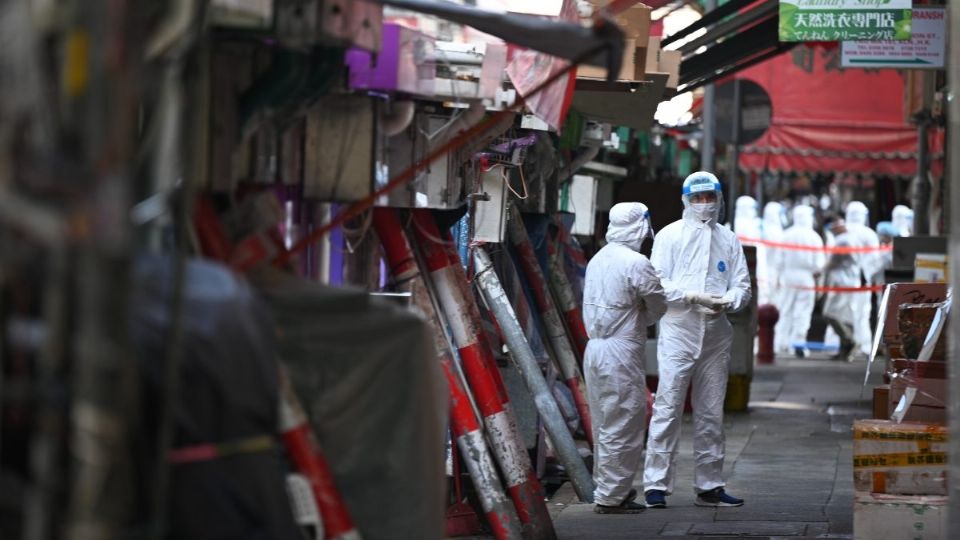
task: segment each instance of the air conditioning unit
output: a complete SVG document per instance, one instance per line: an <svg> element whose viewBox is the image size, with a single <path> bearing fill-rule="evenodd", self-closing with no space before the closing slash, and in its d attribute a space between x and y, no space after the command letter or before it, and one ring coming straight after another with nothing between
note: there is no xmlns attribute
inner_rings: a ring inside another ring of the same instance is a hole
<svg viewBox="0 0 960 540"><path fill-rule="evenodd" d="M371 51L379 51L381 42L382 18L382 5L372 0L276 0L276 31L278 40L286 46L297 48L308 48L316 44L349 45Z"/></svg>

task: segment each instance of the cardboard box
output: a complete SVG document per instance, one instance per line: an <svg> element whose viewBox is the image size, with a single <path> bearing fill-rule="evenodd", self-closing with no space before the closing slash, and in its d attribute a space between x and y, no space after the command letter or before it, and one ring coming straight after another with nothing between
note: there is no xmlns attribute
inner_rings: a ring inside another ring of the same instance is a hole
<svg viewBox="0 0 960 540"><path fill-rule="evenodd" d="M885 420L889 419L890 393L890 385L879 385L873 388L873 397L872 406L874 419L878 419Z"/></svg>
<svg viewBox="0 0 960 540"><path fill-rule="evenodd" d="M638 2L614 17L615 21L625 33L624 57L622 67L617 80L644 80L646 68L647 43L651 26L652 9ZM606 71L602 68L591 66L579 66L577 76L581 78L606 79ZM595 10L609 3L609 0L591 0Z"/></svg>
<svg viewBox="0 0 960 540"><path fill-rule="evenodd" d="M626 38L630 38L637 39L639 43L645 43L649 35L652 22L651 16L653 12L651 8L637 1L635 4L615 15L614 20L624 32ZM610 3L610 0L589 0L593 7L594 13L602 7Z"/></svg>
<svg viewBox="0 0 960 540"><path fill-rule="evenodd" d="M625 42L623 59L617 80L639 81L644 79L645 71L645 65L638 60L646 58L646 49L637 47L637 40L628 38ZM581 65L577 67L577 78L602 79L606 80L606 69L600 67L585 65Z"/></svg>
<svg viewBox="0 0 960 540"><path fill-rule="evenodd" d="M899 306L898 321L899 337L902 350L902 358L917 359L920 353L939 310L943 307L943 303L935 303L933 304L903 304ZM941 362L945 360L946 348L946 336L949 332L941 332L929 360Z"/></svg>
<svg viewBox="0 0 960 540"><path fill-rule="evenodd" d="M914 265L914 281L919 282L945 282L948 278L948 272L947 255L940 253L917 253Z"/></svg>
<svg viewBox="0 0 960 540"><path fill-rule="evenodd" d="M888 412L890 416L896 411L899 418L904 421L913 422L945 424L947 419L946 413L947 393L946 362L920 362L913 360L895 359L891 361L890 385ZM897 410L900 400L911 386L917 390L912 401L903 413Z"/></svg>
<svg viewBox="0 0 960 540"><path fill-rule="evenodd" d="M675 89L679 83L679 75L682 58L682 54L680 51L664 50L660 47L661 38L657 37L649 37L646 55L646 72L668 73L668 78L666 86L668 88Z"/></svg>
<svg viewBox="0 0 960 540"><path fill-rule="evenodd" d="M885 312L882 329L877 329L882 332L883 341L891 350L891 357L903 357L902 353L894 353L894 348L899 349L901 342L898 321L900 305L905 304L938 303L946 300L947 286L943 283L893 283L888 286L889 293L887 303L884 307Z"/></svg>
<svg viewBox="0 0 960 540"><path fill-rule="evenodd" d="M903 496L876 494L857 492L854 499L854 540L900 539L941 540L946 530L946 514L948 499L943 496Z"/></svg>
<svg viewBox="0 0 960 540"><path fill-rule="evenodd" d="M915 423L897 423L886 420L855 420L853 430L854 442L853 451L854 487L857 491L901 495L945 495L947 487L947 472L946 468L948 435L947 428L942 425Z"/></svg>

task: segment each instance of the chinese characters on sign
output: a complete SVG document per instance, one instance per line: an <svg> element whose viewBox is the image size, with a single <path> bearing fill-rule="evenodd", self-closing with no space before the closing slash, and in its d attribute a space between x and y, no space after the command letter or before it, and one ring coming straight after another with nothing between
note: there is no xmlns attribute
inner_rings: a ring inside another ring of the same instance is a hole
<svg viewBox="0 0 960 540"><path fill-rule="evenodd" d="M842 67L887 68L914 68L943 69L945 65L946 17L944 9L935 7L919 7L913 9L912 20L912 38L908 41L845 41L842 45Z"/></svg>
<svg viewBox="0 0 960 540"><path fill-rule="evenodd" d="M779 9L779 41L831 41L854 40L909 40L911 36L911 0L780 0Z"/></svg>

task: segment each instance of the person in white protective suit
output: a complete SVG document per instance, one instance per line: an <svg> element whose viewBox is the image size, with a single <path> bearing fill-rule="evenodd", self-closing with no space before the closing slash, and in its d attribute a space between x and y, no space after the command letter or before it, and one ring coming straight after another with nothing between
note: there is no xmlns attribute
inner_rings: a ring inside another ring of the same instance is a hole
<svg viewBox="0 0 960 540"><path fill-rule="evenodd" d="M831 359L838 360L850 360L857 343L854 330L857 315L855 308L854 293L838 291L827 293L823 308L823 317L840 339L840 351ZM823 272L825 276L825 287L854 287L860 285L860 268L855 261L855 254L836 251L831 253ZM843 220L838 218L830 228L834 236L834 247L841 249L853 246L856 239L852 237Z"/></svg>
<svg viewBox="0 0 960 540"><path fill-rule="evenodd" d="M607 244L592 257L586 268L583 308L583 317L589 339L584 356L584 373L595 446L594 456L595 508L596 513L639 513L645 506L634 502L638 492L631 487L641 463L645 430L647 395L644 366L647 326L655 324L666 311L666 299L660 280L648 259L639 252L644 239L653 237L647 207L640 203L619 203L611 208L609 225L606 235Z"/></svg>
<svg viewBox="0 0 960 540"><path fill-rule="evenodd" d="M757 250L758 305L769 304L779 305L780 283L779 260L782 250L776 246L766 245L760 245ZM769 202L764 207L762 223L762 239L766 242L781 243L784 231L784 206L778 202Z"/></svg>
<svg viewBox="0 0 960 540"><path fill-rule="evenodd" d="M912 209L904 205L897 205L893 208L891 218L892 224L897 230L899 236L905 237L912 236L914 217L914 213Z"/></svg>
<svg viewBox="0 0 960 540"><path fill-rule="evenodd" d="M872 249L873 251L854 253L853 258L864 278L868 281L881 265L879 253L879 238L875 231L869 227L868 209L861 201L851 201L846 208L845 224L851 246ZM872 342L871 313L872 308L870 291L851 292L854 314L854 336L862 354L869 354ZM859 282L853 286L860 286Z"/></svg>
<svg viewBox="0 0 960 540"><path fill-rule="evenodd" d="M696 504L700 506L740 506L744 500L726 494L722 474L725 448L722 420L733 334L726 312L739 310L746 306L751 296L749 276L742 245L733 232L717 224L722 205L721 185L713 174L701 171L689 175L683 183L683 218L662 229L654 243L651 260L660 277L668 302L667 314L661 319L658 346L659 383L650 424L644 474L645 499L649 508L666 507L665 497L673 492L676 472L676 457L687 388L692 385Z"/></svg>
<svg viewBox="0 0 960 540"><path fill-rule="evenodd" d="M733 229L739 238L746 238L752 241L761 238L761 222L758 216L757 203L753 197L747 196L739 196L736 201L736 207L733 226Z"/></svg>
<svg viewBox="0 0 960 540"><path fill-rule="evenodd" d="M816 300L815 286L817 277L824 265L823 240L815 230L814 208L806 205L795 206L792 211L793 223L783 234L783 243L795 246L798 249L784 249L780 259L783 286L780 303L780 317L775 329L775 342L778 351L788 351L793 349L797 357L807 357L807 350L803 347L796 344L805 342Z"/></svg>

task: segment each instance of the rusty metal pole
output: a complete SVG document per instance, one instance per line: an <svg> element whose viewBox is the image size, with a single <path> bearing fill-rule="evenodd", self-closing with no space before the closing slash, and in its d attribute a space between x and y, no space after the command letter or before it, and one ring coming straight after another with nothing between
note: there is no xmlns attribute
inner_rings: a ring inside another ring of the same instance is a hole
<svg viewBox="0 0 960 540"><path fill-rule="evenodd" d="M452 243L445 239L429 210L413 210L412 222L416 245L426 266L425 278L431 285L449 325L462 362L464 372L484 421L496 458L505 477L509 493L522 523L534 538L556 538L544 500L544 493L536 476L526 449L522 443L492 351L482 329L479 309L474 299L464 270Z"/></svg>
<svg viewBox="0 0 960 540"><path fill-rule="evenodd" d="M514 507L507 499L501 486L492 455L484 437L470 394L461 381L463 377L453 360L450 346L446 339L438 310L431 305L424 306L432 326L435 348L448 383L451 412L451 430L479 497L483 510L496 538L500 540L522 538L521 525ZM425 285L419 272L416 259L404 232L396 210L391 208L374 208L373 224L381 241L395 284Z"/></svg>
<svg viewBox="0 0 960 540"><path fill-rule="evenodd" d="M314 498L323 520L324 537L330 540L362 540L343 499L335 484L333 476L325 457L320 448L304 410L285 373L281 373L280 394L280 412L281 436L291 461L296 465L298 471L306 477L310 484Z"/></svg>
<svg viewBox="0 0 960 540"><path fill-rule="evenodd" d="M579 453L562 415L547 385L539 366L498 277L493 269L492 262L483 247L477 247L474 251L474 258L476 266L476 281L501 329L510 351L510 355L524 379L528 389L533 396L535 404L556 452L567 473L578 496L582 502L593 502L594 482Z"/></svg>
<svg viewBox="0 0 960 540"><path fill-rule="evenodd" d="M588 441L593 446L592 425L585 393L585 386L577 362L577 358L557 309L546 287L547 282L540 267L520 214L516 207L511 207L508 226L510 240L517 253L521 268L531 288L545 327L544 329L565 382L571 391Z"/></svg>
<svg viewBox="0 0 960 540"><path fill-rule="evenodd" d="M589 339L584 324L580 304L577 300L572 286L563 269L563 253L548 239L547 244L550 268L550 285L559 308L563 314L564 320L578 354L578 358L581 369L587 343Z"/></svg>

